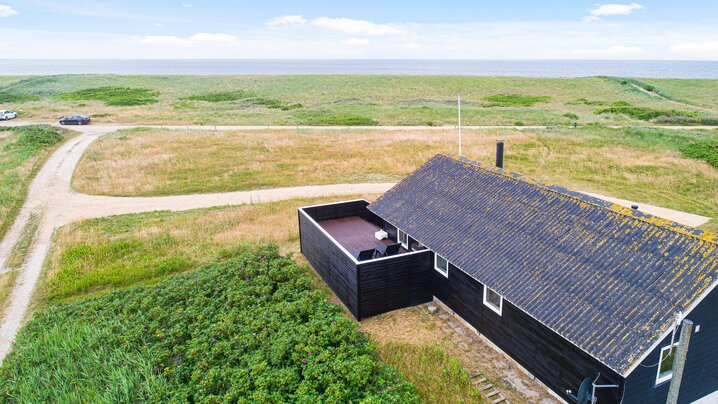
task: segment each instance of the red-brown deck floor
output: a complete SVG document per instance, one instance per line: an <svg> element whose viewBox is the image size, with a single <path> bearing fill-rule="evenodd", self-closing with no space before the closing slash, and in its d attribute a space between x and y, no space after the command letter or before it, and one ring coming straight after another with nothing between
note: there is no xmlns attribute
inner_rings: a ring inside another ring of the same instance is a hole
<svg viewBox="0 0 718 404"><path fill-rule="evenodd" d="M359 217L354 216L345 218L328 220L319 222L320 226L326 230L338 243L351 253L355 255L360 251L389 245L395 242L389 239L378 240L374 237L374 233L382 229L380 227ZM401 252L407 252L402 249Z"/></svg>

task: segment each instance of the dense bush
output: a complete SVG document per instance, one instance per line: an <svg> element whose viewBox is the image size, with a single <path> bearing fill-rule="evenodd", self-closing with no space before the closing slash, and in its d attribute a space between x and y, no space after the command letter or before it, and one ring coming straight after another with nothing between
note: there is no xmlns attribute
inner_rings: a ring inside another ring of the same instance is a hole
<svg viewBox="0 0 718 404"><path fill-rule="evenodd" d="M341 307L327 302L323 293L312 289L305 268L269 247L253 251L244 250L224 262L207 265L197 270L167 279L153 286L139 286L66 305L55 306L31 320L18 335L14 352L9 355L0 370L0 401L11 402L122 402L150 401L183 402L343 402L368 403L391 402L410 403L419 401L415 389L391 367L378 361L374 346L352 321L343 315Z"/></svg>
<svg viewBox="0 0 718 404"><path fill-rule="evenodd" d="M234 101L247 101L250 106L257 105L272 109L290 110L303 108L303 105L298 103L289 103L279 100L255 96L253 93L241 90L234 90L236 91L213 92L193 95L188 97L182 98L184 100L199 101L203 101L215 103Z"/></svg>
<svg viewBox="0 0 718 404"><path fill-rule="evenodd" d="M4 147L5 150L11 150L23 154L33 154L37 151L56 144L62 141L63 137L60 129L49 126L41 125L30 125L28 126L23 126L3 128L1 130L9 130L15 133L17 137L14 142L7 143Z"/></svg>
<svg viewBox="0 0 718 404"><path fill-rule="evenodd" d="M518 94L497 94L489 96L483 98L483 100L488 102L492 105L497 106L506 106L529 107L533 106L536 104L550 101L552 97L546 96L538 96Z"/></svg>
<svg viewBox="0 0 718 404"><path fill-rule="evenodd" d="M681 149L684 156L696 159L704 160L714 167L718 168L718 141L703 141L688 145Z"/></svg>
<svg viewBox="0 0 718 404"><path fill-rule="evenodd" d="M156 103L160 100L154 98L160 94L157 91L145 88L118 87L107 86L105 87L91 88L58 94L54 96L55 99L69 101L88 100L101 101L110 106L135 106Z"/></svg>
<svg viewBox="0 0 718 404"><path fill-rule="evenodd" d="M299 114L296 118L298 124L320 126L375 126L379 124L378 122L370 118L356 115L346 114L336 114L328 112L318 112L305 113Z"/></svg>
<svg viewBox="0 0 718 404"><path fill-rule="evenodd" d="M596 114L621 114L626 115L634 119L648 121L659 118L665 119L667 117L676 117L697 118L700 114L695 111L665 110L649 108L650 107L634 106L629 104L627 105L610 107L598 109L593 112Z"/></svg>

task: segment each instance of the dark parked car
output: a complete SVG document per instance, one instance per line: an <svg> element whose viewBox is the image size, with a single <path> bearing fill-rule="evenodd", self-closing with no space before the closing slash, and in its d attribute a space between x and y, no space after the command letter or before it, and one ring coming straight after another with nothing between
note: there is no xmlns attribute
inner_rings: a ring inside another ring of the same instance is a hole
<svg viewBox="0 0 718 404"><path fill-rule="evenodd" d="M80 115L79 114L75 114L67 117L62 117L58 122L62 125L74 124L75 125L83 125L90 124L91 120L92 119L88 116Z"/></svg>

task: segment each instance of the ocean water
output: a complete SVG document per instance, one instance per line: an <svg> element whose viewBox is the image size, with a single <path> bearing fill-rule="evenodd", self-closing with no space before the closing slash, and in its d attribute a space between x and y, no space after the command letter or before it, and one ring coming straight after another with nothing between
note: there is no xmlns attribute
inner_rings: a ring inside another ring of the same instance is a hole
<svg viewBox="0 0 718 404"><path fill-rule="evenodd" d="M0 59L0 75L41 75L64 74L134 74L179 75L296 74L382 74L429 75L506 76L555 77L580 77L601 75L652 78L718 78L718 61L627 61L583 60L303 60L183 59L141 60L137 59L103 60L44 60Z"/></svg>

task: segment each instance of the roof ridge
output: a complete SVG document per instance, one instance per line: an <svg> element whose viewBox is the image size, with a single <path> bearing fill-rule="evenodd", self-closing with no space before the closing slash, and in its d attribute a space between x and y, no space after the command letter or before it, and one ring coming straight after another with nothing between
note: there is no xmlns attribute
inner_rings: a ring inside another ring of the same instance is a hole
<svg viewBox="0 0 718 404"><path fill-rule="evenodd" d="M591 196L556 185L550 185L518 173L506 171L502 168L485 166L479 162L459 155L439 153L437 156L441 156L484 171L489 173L540 187L554 193L589 204L616 214L634 219L664 229L700 240L714 245L718 245L718 234L682 224L668 219L662 218L640 211L638 216L631 208L599 199Z"/></svg>

